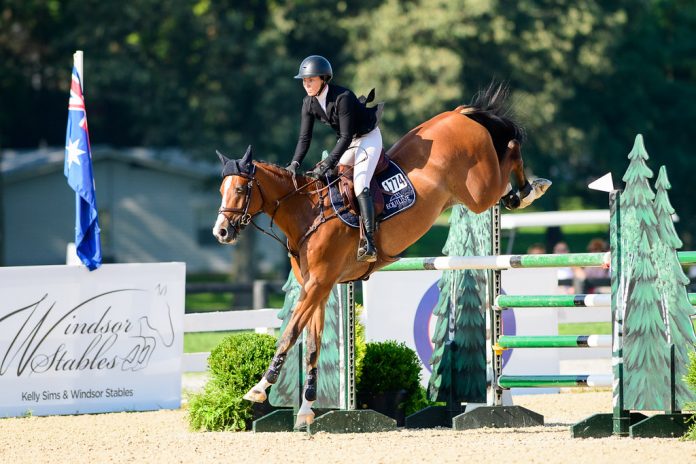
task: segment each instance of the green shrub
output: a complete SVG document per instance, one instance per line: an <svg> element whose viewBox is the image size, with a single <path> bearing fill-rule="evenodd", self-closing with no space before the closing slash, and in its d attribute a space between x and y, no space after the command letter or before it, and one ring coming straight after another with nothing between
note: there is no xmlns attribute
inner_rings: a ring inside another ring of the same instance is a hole
<svg viewBox="0 0 696 464"><path fill-rule="evenodd" d="M373 342L365 344L365 354L362 362L360 380L356 383L358 395L377 395L387 392L405 391L405 399L402 407L406 414L415 411L425 398L425 393L420 384L421 368L417 354L403 343L398 343L392 340L383 342Z"/></svg>
<svg viewBox="0 0 696 464"><path fill-rule="evenodd" d="M365 326L360 321L360 317L363 312L363 306L356 303L355 316L355 382L357 386L359 384L362 371L362 367L366 349L365 332Z"/></svg>
<svg viewBox="0 0 696 464"><path fill-rule="evenodd" d="M235 431L246 430L253 414L251 403L243 399L238 392L223 388L213 382L209 382L202 393L192 395L189 401L189 425L194 430L219 431Z"/></svg>
<svg viewBox="0 0 696 464"><path fill-rule="evenodd" d="M249 428L253 415L252 403L241 398L261 377L265 372L275 351L276 339L269 335L250 333L229 335L216 347L211 352L208 362L210 370L210 379L203 392L191 396L189 400L189 423L192 429L213 431L218 430L244 430Z"/></svg>
<svg viewBox="0 0 696 464"><path fill-rule="evenodd" d="M691 391L696 393L696 355L693 351L689 353L689 360L690 358L689 367L687 373L684 379L691 390ZM684 439L689 440L696 440L696 420L692 419L692 423L689 429L685 435L684 434ZM689 403L685 409L692 410L696 410L696 403Z"/></svg>

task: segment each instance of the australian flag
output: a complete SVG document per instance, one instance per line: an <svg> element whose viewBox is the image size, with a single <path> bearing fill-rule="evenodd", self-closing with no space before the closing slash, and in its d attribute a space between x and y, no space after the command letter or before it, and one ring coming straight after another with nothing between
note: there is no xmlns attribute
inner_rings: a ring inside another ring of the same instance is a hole
<svg viewBox="0 0 696 464"><path fill-rule="evenodd" d="M98 268L102 261L95 189L92 166L92 162L85 105L80 76L77 69L73 66L70 93L65 152L64 173L70 186L76 193L76 211L75 242L78 256L85 265L91 270Z"/></svg>

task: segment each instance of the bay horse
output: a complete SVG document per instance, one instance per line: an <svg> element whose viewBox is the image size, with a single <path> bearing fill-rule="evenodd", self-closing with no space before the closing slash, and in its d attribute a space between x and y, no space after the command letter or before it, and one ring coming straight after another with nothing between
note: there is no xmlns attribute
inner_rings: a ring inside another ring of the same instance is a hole
<svg viewBox="0 0 696 464"><path fill-rule="evenodd" d="M475 213L481 213L501 200L510 209L525 207L544 193L552 182L537 178L531 185L525 176L520 148L524 133L522 128L506 115L507 88L501 84L479 93L472 104L439 114L410 131L387 152L388 157L397 163L413 184L416 194L415 204L410 208L380 223L375 238L379 256L376 263L357 262L356 255L360 237L359 230L345 225L331 209L323 182L299 175L296 179L282 167L253 160L251 146L241 159L230 159L218 153L223 164L223 178L220 190L222 202L212 234L223 244L233 244L242 230L259 213L266 213L286 236L292 269L301 287L301 293L290 320L278 343L276 353L266 374L243 398L255 402L265 402L267 388L276 381L286 355L304 328L308 328L307 355L308 372L296 424L297 428L310 424L314 417L311 406L316 397L317 367L324 321L324 309L334 284L366 278L369 274L394 261L399 254L425 234L444 210L459 202ZM512 173L518 189L511 189L509 179Z"/></svg>

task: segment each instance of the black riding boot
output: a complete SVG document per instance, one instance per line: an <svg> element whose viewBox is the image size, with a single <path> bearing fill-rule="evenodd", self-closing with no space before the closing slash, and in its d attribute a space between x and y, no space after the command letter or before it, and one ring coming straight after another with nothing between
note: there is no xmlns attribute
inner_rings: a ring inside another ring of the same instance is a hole
<svg viewBox="0 0 696 464"><path fill-rule="evenodd" d="M362 243L359 248L357 254L357 260L363 262L373 262L377 260L377 251L374 242L375 220L374 206L373 205L369 189L365 188L357 197L359 205L361 217L364 225L365 235L365 243Z"/></svg>

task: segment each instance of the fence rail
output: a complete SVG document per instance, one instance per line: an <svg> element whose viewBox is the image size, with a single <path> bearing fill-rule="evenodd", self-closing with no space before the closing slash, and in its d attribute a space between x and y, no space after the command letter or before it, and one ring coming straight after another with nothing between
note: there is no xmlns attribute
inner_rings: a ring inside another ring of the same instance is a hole
<svg viewBox="0 0 696 464"><path fill-rule="evenodd" d="M263 332L280 327L281 321L277 316L280 309L264 308L263 309L184 314L184 333L244 330L254 330ZM182 361L182 372L205 372L207 368L207 360L210 352L201 353L184 353Z"/></svg>

